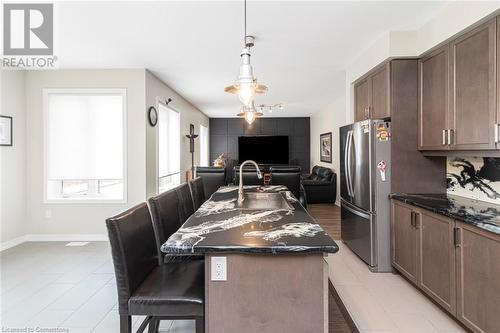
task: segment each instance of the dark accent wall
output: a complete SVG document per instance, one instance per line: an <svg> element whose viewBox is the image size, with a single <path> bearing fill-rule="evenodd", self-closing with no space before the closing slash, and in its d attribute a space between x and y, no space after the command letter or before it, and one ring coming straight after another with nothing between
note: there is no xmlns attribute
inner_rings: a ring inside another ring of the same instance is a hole
<svg viewBox="0 0 500 333"><path fill-rule="evenodd" d="M309 173L310 165L310 117L301 117L299 118L257 118L252 125L248 125L243 118L210 118L210 158L211 162L223 153L226 154L228 170L232 170L233 164L233 160L238 160L238 137L246 135L285 135L289 136L289 152L290 164L297 165L301 167L303 173Z"/></svg>

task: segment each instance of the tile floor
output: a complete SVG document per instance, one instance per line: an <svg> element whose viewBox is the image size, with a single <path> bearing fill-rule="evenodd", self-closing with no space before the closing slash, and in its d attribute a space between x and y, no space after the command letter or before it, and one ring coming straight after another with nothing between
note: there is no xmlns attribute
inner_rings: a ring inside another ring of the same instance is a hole
<svg viewBox="0 0 500 333"><path fill-rule="evenodd" d="M30 242L1 252L0 303L1 310L0 325L3 333L6 328L61 328L68 329L60 332L80 332L113 333L119 332L116 288L109 246L106 242L93 242L81 247L65 247L66 243L56 242L47 243L39 242ZM194 333L194 321L162 321L161 332L178 333ZM140 325L142 318L133 317L134 330Z"/></svg>
<svg viewBox="0 0 500 333"><path fill-rule="evenodd" d="M367 333L404 332L467 332L439 308L399 275L388 273L371 273L363 262L340 241L336 241L340 248L339 252L328 257L330 279L360 332Z"/></svg>
<svg viewBox="0 0 500 333"><path fill-rule="evenodd" d="M32 242L1 252L0 306L1 312L0 327L4 328L48 328L59 327L67 329L67 332L79 332L114 333L119 331L116 288L110 254L109 245L105 242L93 242L81 247L67 247L61 242ZM327 258L330 268L330 278L337 291L361 333L362 332L465 332L462 328L400 276L389 273L371 273L363 263L339 241L340 252ZM172 333L194 333L194 321L169 321L161 323L161 331ZM134 329L139 326L142 318L134 317Z"/></svg>

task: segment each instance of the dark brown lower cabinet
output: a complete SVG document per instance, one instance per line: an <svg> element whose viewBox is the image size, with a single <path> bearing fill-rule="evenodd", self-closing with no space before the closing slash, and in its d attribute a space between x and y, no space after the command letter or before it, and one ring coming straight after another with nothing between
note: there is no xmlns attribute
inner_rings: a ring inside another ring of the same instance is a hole
<svg viewBox="0 0 500 333"><path fill-rule="evenodd" d="M414 213L410 206L394 201L392 203L392 217L391 221L392 239L392 265L396 268L412 282L417 283L417 258L418 254L417 245L417 232L413 225L413 221Z"/></svg>
<svg viewBox="0 0 500 333"><path fill-rule="evenodd" d="M454 221L450 219L420 209L417 213L419 237L419 273L418 284L423 291L451 313L455 315L456 303L454 237Z"/></svg>
<svg viewBox="0 0 500 333"><path fill-rule="evenodd" d="M460 222L456 222L459 234L459 239L456 251L457 281L457 318L474 332L500 332L500 236Z"/></svg>
<svg viewBox="0 0 500 333"><path fill-rule="evenodd" d="M500 235L495 234L467 224L435 214L429 211L411 206L392 200L391 232L392 236L392 257L393 267L406 277L425 293L474 332L500 332Z"/></svg>

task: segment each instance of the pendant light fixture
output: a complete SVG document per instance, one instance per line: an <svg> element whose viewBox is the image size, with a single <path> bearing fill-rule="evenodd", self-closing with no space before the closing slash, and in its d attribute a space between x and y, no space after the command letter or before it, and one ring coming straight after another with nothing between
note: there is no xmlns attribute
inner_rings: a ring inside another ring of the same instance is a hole
<svg viewBox="0 0 500 333"><path fill-rule="evenodd" d="M252 102L250 106L242 106L241 112L236 115L239 117L244 117L247 122L250 126L253 123L256 118L263 116L263 112L259 112L255 109L254 102Z"/></svg>
<svg viewBox="0 0 500 333"><path fill-rule="evenodd" d="M254 100L255 95L264 93L269 89L264 85L257 84L257 79L253 74L253 69L250 63L250 49L254 46L255 38L252 36L247 35L246 22L246 0L244 2L244 47L241 53L242 62L240 66L238 79L234 85L228 86L223 91L233 94L237 94L241 102L244 106L253 108L252 104Z"/></svg>

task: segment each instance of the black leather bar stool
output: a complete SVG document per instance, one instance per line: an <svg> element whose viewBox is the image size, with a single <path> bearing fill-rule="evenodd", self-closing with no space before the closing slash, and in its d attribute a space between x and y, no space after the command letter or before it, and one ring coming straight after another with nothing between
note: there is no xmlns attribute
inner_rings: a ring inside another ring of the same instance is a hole
<svg viewBox="0 0 500 333"><path fill-rule="evenodd" d="M282 185L286 186L305 208L307 208L305 190L301 184L301 167L281 167L275 166L277 167L270 167L270 185Z"/></svg>
<svg viewBox="0 0 500 333"><path fill-rule="evenodd" d="M161 247L168 239L172 235L180 228L183 223L181 213L184 204L179 200L179 196L177 192L177 187L149 199L148 202L150 207L152 218L153 227L155 235L157 251L160 264L174 262L181 262L196 259L204 259L204 255L185 255L165 254L161 252Z"/></svg>
<svg viewBox="0 0 500 333"><path fill-rule="evenodd" d="M188 183L191 193L193 201L194 210L196 211L206 200L205 194L204 191L204 183L202 177L198 177L194 179L188 182Z"/></svg>
<svg viewBox="0 0 500 333"><path fill-rule="evenodd" d="M158 256L160 263L172 261L173 258L164 258L165 256L160 249L170 236L178 230L182 224L179 212L180 205L178 195L175 189L172 189L149 199L148 202L150 207Z"/></svg>
<svg viewBox="0 0 500 333"><path fill-rule="evenodd" d="M193 201L189 187L187 183L184 183L175 188L175 192L177 193L179 205L179 213L181 225L194 213L194 208Z"/></svg>
<svg viewBox="0 0 500 333"><path fill-rule="evenodd" d="M222 186L226 186L226 169L223 167L203 167L197 166L195 173L196 177L202 177L204 185L204 190L205 198L209 199L212 195L215 192Z"/></svg>
<svg viewBox="0 0 500 333"><path fill-rule="evenodd" d="M146 318L137 331L142 332L149 323L149 332L157 331L159 320L196 319L196 333L204 332L204 270L203 261L191 261L158 265L157 250L155 244L155 238L150 214L146 204L142 203L116 216L106 220L111 247L118 293L118 299L120 319L120 333L131 333L131 315L145 315Z"/></svg>

